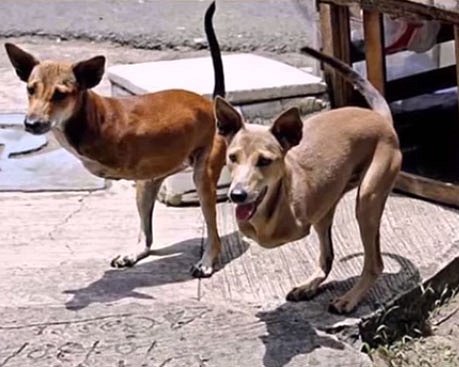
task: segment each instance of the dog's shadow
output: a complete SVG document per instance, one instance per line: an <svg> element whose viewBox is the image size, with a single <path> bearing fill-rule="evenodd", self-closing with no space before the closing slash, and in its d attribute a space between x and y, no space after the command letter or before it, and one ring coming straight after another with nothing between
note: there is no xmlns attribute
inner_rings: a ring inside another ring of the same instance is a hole
<svg viewBox="0 0 459 367"><path fill-rule="evenodd" d="M286 365L294 358L299 355L309 354L318 348L326 348L338 350L343 350L346 346L335 338L324 333L319 334L311 323L311 311L306 309L311 305L303 302L295 304L286 303L273 310L258 312L256 316L266 324L267 334L260 336L261 340L265 346L265 352L263 358L263 367L281 367ZM316 309L321 306L315 304ZM319 311L318 314L325 314Z"/></svg>
<svg viewBox="0 0 459 367"><path fill-rule="evenodd" d="M333 298L347 291L358 280L358 275L342 281L333 281L326 283L321 287L321 292L310 302L286 302L272 310L257 312L256 317L266 326L266 333L259 337L265 347L263 367L282 367L288 364L297 356L311 353L318 348L324 348L336 350L343 350L347 347L335 337L326 333L337 323L351 317L358 318L367 315L379 306L378 301L381 295L388 291L392 293L400 292L403 284L415 285L421 281L420 273L414 264L402 256L387 253L383 256L398 262L400 270L395 273L384 273L368 296L351 315L338 315L327 312L327 303ZM197 238L171 245L161 251L162 257L141 262L131 269L124 270L109 270L98 280L81 289L65 291L73 296L66 304L67 309L74 310L82 309L93 303L113 302L128 297L146 299L154 297L137 291L143 287L151 287L192 280L188 267L200 258L202 238ZM216 272L247 251L249 245L241 240L237 232L222 238L223 250ZM356 358L354 365L361 365L359 354L347 353L345 358ZM363 255L358 253L339 260L346 261ZM336 355L330 352L330 356Z"/></svg>
<svg viewBox="0 0 459 367"><path fill-rule="evenodd" d="M67 294L71 294L72 298L64 304L68 310L80 310L94 303L108 303L129 297L140 299L151 299L155 297L137 290L144 287L153 287L173 283L189 281L193 279L190 272L191 266L199 260L202 252L202 238L193 238L164 248L154 253L160 257L152 256L147 258L131 268L123 269L112 269L105 271L102 277L83 288L63 291ZM235 232L222 238L222 251L214 270L217 272L247 251L249 245L240 238L239 233Z"/></svg>
<svg viewBox="0 0 459 367"><path fill-rule="evenodd" d="M329 331L338 323L350 317L360 318L376 310L380 305L379 301L382 294L404 292L403 285L415 286L420 283L421 277L418 269L411 261L400 255L385 253L383 257L391 259L398 263L400 269L395 273L384 273L379 279L373 289L351 315L338 315L327 312L327 305L331 299L342 294L351 288L359 278L358 276L352 277L342 281L332 281L324 284L320 289L319 293L312 301L296 302L286 302L274 310L264 311L257 313L258 319L266 324L267 334L260 337L265 347L263 362L263 367L281 367L286 365L298 355L310 353L317 348L328 348L342 351L345 345L332 336L328 336L324 333ZM345 257L339 261L346 261L364 255L359 253ZM356 360L354 364L346 360L350 365L361 365L357 354L355 354ZM346 358L353 358L351 354Z"/></svg>

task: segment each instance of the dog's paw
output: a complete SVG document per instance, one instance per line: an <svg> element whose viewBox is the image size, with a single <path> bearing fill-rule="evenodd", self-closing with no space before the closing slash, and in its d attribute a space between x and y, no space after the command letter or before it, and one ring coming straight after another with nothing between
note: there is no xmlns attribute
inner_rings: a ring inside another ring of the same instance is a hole
<svg viewBox="0 0 459 367"><path fill-rule="evenodd" d="M212 266L208 266L204 265L201 261L196 264L192 266L190 271L192 276L198 278L207 278L213 275L213 268Z"/></svg>
<svg viewBox="0 0 459 367"><path fill-rule="evenodd" d="M317 288L311 288L307 286L301 286L293 288L288 294L287 293L286 300L292 302L306 301L310 300L316 296L318 292Z"/></svg>
<svg viewBox="0 0 459 367"><path fill-rule="evenodd" d="M345 314L351 313L355 309L356 305L356 303L351 301L345 297L338 297L330 302L328 309L329 312L331 313L340 315Z"/></svg>
<svg viewBox="0 0 459 367"><path fill-rule="evenodd" d="M123 256L119 255L118 256L111 260L110 265L114 268L122 268L131 267L135 265L137 261L137 257L134 255L127 255Z"/></svg>

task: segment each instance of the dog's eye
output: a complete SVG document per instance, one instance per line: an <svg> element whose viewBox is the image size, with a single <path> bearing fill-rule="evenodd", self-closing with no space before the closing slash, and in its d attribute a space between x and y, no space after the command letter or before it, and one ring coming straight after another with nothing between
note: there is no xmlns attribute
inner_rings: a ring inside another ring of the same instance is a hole
<svg viewBox="0 0 459 367"><path fill-rule="evenodd" d="M237 157L236 154L230 154L228 157L228 158L230 161L230 162L234 163L237 161Z"/></svg>
<svg viewBox="0 0 459 367"><path fill-rule="evenodd" d="M27 92L30 96L34 94L35 92L35 87L33 86L27 86Z"/></svg>
<svg viewBox="0 0 459 367"><path fill-rule="evenodd" d="M273 160L265 157L260 156L262 157L259 157L256 166L259 167L265 167L269 165L273 162Z"/></svg>
<svg viewBox="0 0 459 367"><path fill-rule="evenodd" d="M62 92L58 90L55 90L53 94L52 99L54 101L60 101L66 98L67 94Z"/></svg>

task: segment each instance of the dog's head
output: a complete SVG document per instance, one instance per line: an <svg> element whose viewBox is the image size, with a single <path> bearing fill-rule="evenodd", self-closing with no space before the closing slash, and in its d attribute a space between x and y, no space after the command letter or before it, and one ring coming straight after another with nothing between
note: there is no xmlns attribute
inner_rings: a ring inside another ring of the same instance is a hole
<svg viewBox="0 0 459 367"><path fill-rule="evenodd" d="M285 170L285 164L284 159L289 149L299 144L302 137L302 129L303 125L297 108L292 108L279 115L270 127L249 124L245 124L240 114L224 99L217 97L215 104L215 112L219 134L225 137L228 146L227 153L227 163L232 179L229 191L229 199L236 204L236 216L239 221L249 221L255 214L259 206L263 204L264 199L271 194L284 174Z"/></svg>
<svg viewBox="0 0 459 367"><path fill-rule="evenodd" d="M47 132L52 128L62 128L67 120L73 116L79 106L83 92L97 85L100 81L104 73L105 57L99 56L73 64L68 62L46 61L41 62L32 55L11 43L6 43L5 47L9 58L19 78L27 84L28 102L28 111L24 122L26 130L34 134L42 134Z"/></svg>

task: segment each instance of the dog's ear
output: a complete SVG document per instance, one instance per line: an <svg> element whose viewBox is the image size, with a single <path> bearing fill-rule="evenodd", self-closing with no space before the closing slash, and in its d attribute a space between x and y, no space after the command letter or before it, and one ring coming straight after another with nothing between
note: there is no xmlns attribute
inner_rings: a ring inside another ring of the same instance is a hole
<svg viewBox="0 0 459 367"><path fill-rule="evenodd" d="M289 109L281 114L274 122L270 130L273 135L274 135L285 151L299 144L302 138L302 132L303 124L300 115L299 109L295 107Z"/></svg>
<svg viewBox="0 0 459 367"><path fill-rule="evenodd" d="M8 56L18 76L22 81L27 82L31 73L33 69L39 62L34 56L23 50L17 46L11 43L6 43L5 48Z"/></svg>
<svg viewBox="0 0 459 367"><path fill-rule="evenodd" d="M73 65L73 71L77 81L80 86L85 89L89 89L95 87L101 80L103 76L105 68L105 56L97 56L90 59L83 61L77 63Z"/></svg>
<svg viewBox="0 0 459 367"><path fill-rule="evenodd" d="M242 118L238 111L225 100L221 97L217 96L215 100L214 111L217 123L217 127L218 133L224 137L228 140L232 138L243 126Z"/></svg>

